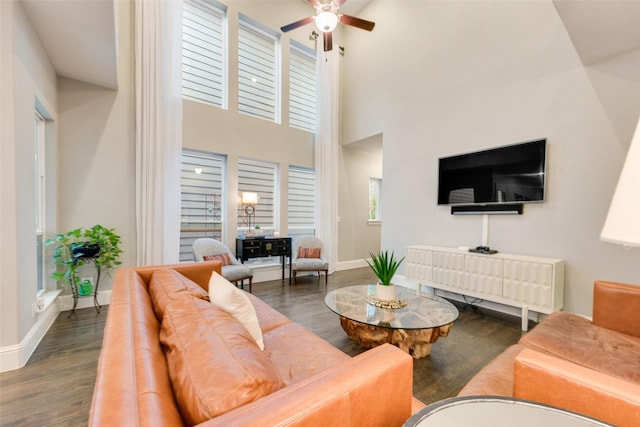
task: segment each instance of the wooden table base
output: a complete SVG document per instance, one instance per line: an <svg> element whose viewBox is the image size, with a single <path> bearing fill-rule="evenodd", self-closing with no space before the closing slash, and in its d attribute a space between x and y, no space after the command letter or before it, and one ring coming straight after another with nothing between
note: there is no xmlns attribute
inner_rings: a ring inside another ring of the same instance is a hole
<svg viewBox="0 0 640 427"><path fill-rule="evenodd" d="M421 358L429 355L431 351L431 344L436 342L440 336L446 337L453 326L453 323L436 328L424 329L413 329L411 330L387 328L375 326L353 321L341 316L340 321L342 328L351 339L360 346L367 348L372 348L386 343L390 343L398 347L415 358Z"/></svg>

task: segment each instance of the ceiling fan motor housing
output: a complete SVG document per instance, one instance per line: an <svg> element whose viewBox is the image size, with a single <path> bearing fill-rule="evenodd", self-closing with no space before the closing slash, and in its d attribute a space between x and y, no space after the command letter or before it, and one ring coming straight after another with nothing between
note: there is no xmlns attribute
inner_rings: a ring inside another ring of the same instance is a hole
<svg viewBox="0 0 640 427"><path fill-rule="evenodd" d="M328 51L332 50L332 32L339 23L369 31L373 30L375 23L370 21L342 14L338 14L339 7L347 1L345 0L334 0L328 3L322 3L318 0L308 0L306 1L316 9L316 15L301 19L293 23L281 27L281 31L286 32L290 31L315 21L317 27L323 34L324 46L324 50Z"/></svg>

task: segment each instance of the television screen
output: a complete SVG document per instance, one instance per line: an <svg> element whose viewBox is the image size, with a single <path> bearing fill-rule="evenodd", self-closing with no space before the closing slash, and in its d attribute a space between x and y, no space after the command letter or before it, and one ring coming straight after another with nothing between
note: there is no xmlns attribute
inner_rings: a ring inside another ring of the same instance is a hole
<svg viewBox="0 0 640 427"><path fill-rule="evenodd" d="M438 205L463 205L506 203L544 202L545 178L546 138L472 153L441 158L439 160Z"/></svg>

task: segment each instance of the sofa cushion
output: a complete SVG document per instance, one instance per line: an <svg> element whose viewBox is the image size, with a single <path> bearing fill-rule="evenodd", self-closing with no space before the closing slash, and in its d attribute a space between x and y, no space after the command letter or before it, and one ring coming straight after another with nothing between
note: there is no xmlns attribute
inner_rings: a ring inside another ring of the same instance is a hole
<svg viewBox="0 0 640 427"><path fill-rule="evenodd" d="M209 299L208 293L201 287L181 274L174 270L169 268L163 268L155 271L151 277L149 285L149 292L154 310L158 319L161 320L164 315L166 305L175 300L186 298L197 298L208 301Z"/></svg>
<svg viewBox="0 0 640 427"><path fill-rule="evenodd" d="M640 384L624 380L544 353L529 349L525 349L516 357L514 371L514 397L537 402L565 409L596 418L616 426L640 426Z"/></svg>
<svg viewBox="0 0 640 427"><path fill-rule="evenodd" d="M227 312L204 300L197 298L186 298L173 301L167 305L160 333L160 340L164 346L170 376L175 395L184 419L190 425L201 423L242 405L260 398L282 388L284 384L275 366L269 359L266 352L261 351L243 325Z"/></svg>
<svg viewBox="0 0 640 427"><path fill-rule="evenodd" d="M237 288L227 280L216 272L213 272L209 283L209 297L211 303L226 311L236 318L247 330L254 339L261 351L264 350L264 345L262 333L255 310L245 292Z"/></svg>
<svg viewBox="0 0 640 427"><path fill-rule="evenodd" d="M249 266L242 264L231 264L222 267L222 275L228 280L234 282L241 280L247 279L253 276L252 270Z"/></svg>
<svg viewBox="0 0 640 427"><path fill-rule="evenodd" d="M287 386L295 383L350 359L351 357L297 323L289 322L271 330L264 334L265 345L270 354L270 358L280 373L281 377Z"/></svg>
<svg viewBox="0 0 640 427"><path fill-rule="evenodd" d="M284 324L292 322L291 320L270 306L259 298L252 294L246 292L246 295L249 299L254 307L263 334Z"/></svg>
<svg viewBox="0 0 640 427"><path fill-rule="evenodd" d="M564 312L556 312L547 317L528 333L520 339L520 343L532 348L598 371L616 376L633 382L640 383L640 338L620 333L593 325L588 319L575 314Z"/></svg>
<svg viewBox="0 0 640 427"><path fill-rule="evenodd" d="M295 263L295 270L323 270L328 268L328 263L322 259L318 258L298 258Z"/></svg>
<svg viewBox="0 0 640 427"><path fill-rule="evenodd" d="M459 393L458 396L487 395L492 395L505 396L509 397L513 395L513 386L514 364L516 356L526 347L520 344L516 344L509 347L495 358L475 375Z"/></svg>

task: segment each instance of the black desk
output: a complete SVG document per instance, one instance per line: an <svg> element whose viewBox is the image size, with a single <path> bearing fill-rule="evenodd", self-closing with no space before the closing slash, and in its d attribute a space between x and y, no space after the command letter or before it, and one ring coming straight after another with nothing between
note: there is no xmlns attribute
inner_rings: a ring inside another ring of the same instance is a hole
<svg viewBox="0 0 640 427"><path fill-rule="evenodd" d="M291 264L292 250L292 238L289 237L275 238L264 237L266 238L236 238L236 258L243 262L251 258L269 257L278 256L282 256L282 280L285 280L285 271L286 261L285 257L289 257L289 280L291 283L292 268Z"/></svg>

